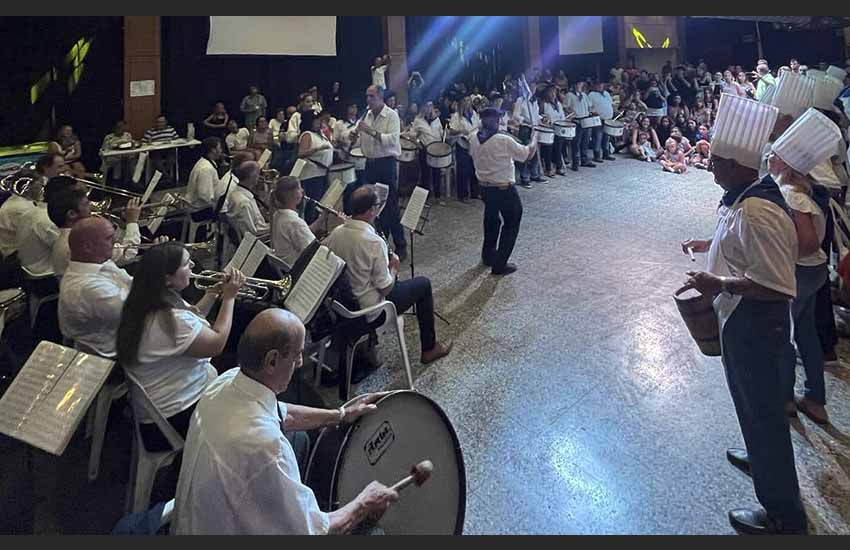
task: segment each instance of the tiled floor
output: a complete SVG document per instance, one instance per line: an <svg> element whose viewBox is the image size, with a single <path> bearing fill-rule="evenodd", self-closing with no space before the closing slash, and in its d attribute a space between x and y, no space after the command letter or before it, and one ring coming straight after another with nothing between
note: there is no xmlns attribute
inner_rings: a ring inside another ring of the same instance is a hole
<svg viewBox="0 0 850 550"><path fill-rule="evenodd" d="M621 159L521 191L525 213L514 259L521 271L504 278L493 277L479 264L482 203L435 205L425 236L416 238L416 272L433 280L436 307L452 325L438 324L438 336L456 340L454 353L433 365L421 367L415 318L407 317L407 340L417 389L435 400L448 414L461 442L467 473L466 534L666 533L731 534L725 514L732 507L756 505L750 480L725 463L725 448L742 443L719 359L702 357L688 335L670 296L693 265L677 246L683 238L710 234L720 191L709 174L695 171L682 176L662 173L658 166ZM10 440L2 440L1 498L9 530L45 532L104 532L120 517L129 443L123 435L129 427L119 414L114 414L101 477L94 484L85 481L85 442L76 441L62 458L31 454ZM824 430L804 418L791 424L806 509L818 533L850 533L850 361L829 370L827 385L833 424ZM381 350L387 365L359 386L357 392L403 387L403 375L391 338L384 337ZM323 388L321 394L327 403L335 403L336 389ZM841 342L843 356L850 360L846 339Z"/></svg>

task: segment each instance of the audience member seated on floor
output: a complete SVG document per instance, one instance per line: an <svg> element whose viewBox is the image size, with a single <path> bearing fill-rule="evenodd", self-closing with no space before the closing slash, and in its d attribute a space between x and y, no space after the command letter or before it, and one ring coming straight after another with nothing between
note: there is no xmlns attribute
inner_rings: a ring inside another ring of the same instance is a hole
<svg viewBox="0 0 850 550"><path fill-rule="evenodd" d="M647 117L641 121L641 128L632 130L632 141L629 150L636 159L643 161L653 162L656 158L661 148L655 131L650 124L650 119Z"/></svg>
<svg viewBox="0 0 850 550"><path fill-rule="evenodd" d="M700 140L693 149L691 158L689 164L699 169L703 169L711 171L710 144L707 140Z"/></svg>
<svg viewBox="0 0 850 550"><path fill-rule="evenodd" d="M662 116L654 127L660 144L664 144L671 134L672 130L674 126L670 117L666 116Z"/></svg>
<svg viewBox="0 0 850 550"><path fill-rule="evenodd" d="M150 144L154 144L172 141L178 139L178 135L174 128L168 123L167 119L163 114L156 118L154 127L146 130L143 137L144 142ZM176 161L175 152L172 150L151 151L149 157L150 161L154 167L164 175L173 177L172 170Z"/></svg>
<svg viewBox="0 0 850 550"><path fill-rule="evenodd" d="M225 138L225 142L227 149L229 155L233 155L238 152L247 150L250 137L250 131L245 127L240 128L236 120L232 118L228 123L227 128L228 132Z"/></svg>
<svg viewBox="0 0 850 550"><path fill-rule="evenodd" d="M106 182L109 178L109 171L113 172L114 177L119 180L128 174L124 169L125 165L129 171L133 171L138 155L132 154L117 156L103 157L100 170ZM122 147L133 143L133 137L127 130L127 126L125 121L119 120L115 124L111 132L105 136L101 148L101 153L118 150Z"/></svg>
<svg viewBox="0 0 850 550"><path fill-rule="evenodd" d="M214 107L213 111L203 121L203 125L204 137L217 137L223 140L225 139L230 118L223 102L217 102Z"/></svg>
<svg viewBox="0 0 850 550"><path fill-rule="evenodd" d="M698 124L694 119L688 119L683 127L679 127L682 131L682 135L692 144L697 142Z"/></svg>
<svg viewBox="0 0 850 550"><path fill-rule="evenodd" d="M377 233L372 225L382 208L373 185L366 185L355 190L351 196L352 218L334 230L325 242L329 249L345 261L353 292L362 308L369 308L385 299L395 304L399 316L415 305L419 328L422 354L421 362L426 365L450 353L452 342L444 343L437 342L434 324L433 299L430 279L419 276L409 280L395 281L401 263L395 254L390 255L385 241ZM382 314L375 314L368 318L370 322L376 321Z"/></svg>
<svg viewBox="0 0 850 550"><path fill-rule="evenodd" d="M679 151L688 156L692 148L691 144L689 140L683 136L682 132L679 127L674 127L671 131L670 138L676 141Z"/></svg>
<svg viewBox="0 0 850 550"><path fill-rule="evenodd" d="M192 306L181 297L181 292L189 286L191 269L194 265L187 250L180 243L169 242L151 248L143 255L122 311L117 333L117 356L122 366L135 376L157 408L184 438L187 432L190 417L203 391L216 376L216 371L210 360L221 353L226 344L231 328L235 297L246 278L236 269L227 269L227 281L220 286L221 301L215 322L211 326L205 318L218 297L215 293L207 292L196 305ZM171 447L151 418L141 410L135 410L140 416L142 439L147 450L157 452Z"/></svg>
<svg viewBox="0 0 850 550"><path fill-rule="evenodd" d="M659 160L663 171L672 172L678 174L686 173L687 168L686 159L684 154L679 149L679 144L671 136L665 144L665 149Z"/></svg>
<svg viewBox="0 0 850 550"><path fill-rule="evenodd" d="M712 121L712 110L706 106L704 99L697 99L691 116L696 120L699 125L710 125Z"/></svg>
<svg viewBox="0 0 850 550"><path fill-rule="evenodd" d="M68 240L71 260L61 282L58 309L59 327L64 337L74 341L82 349L106 357L115 357L116 335L124 302L130 291L133 279L125 270L120 268L112 261L114 232L113 225L103 217L90 217L79 220L71 229Z"/></svg>
<svg viewBox="0 0 850 550"><path fill-rule="evenodd" d="M304 193L298 178L291 176L284 176L277 180L272 196L272 202L275 209L271 226L271 241L275 255L285 262L288 266L292 267L307 247L317 238L321 238L327 234L326 228L330 222L328 214L324 212L309 226L298 214L297 210L303 199Z"/></svg>
<svg viewBox="0 0 850 550"><path fill-rule="evenodd" d="M700 124L697 132L695 136L696 141L706 141L711 142L711 136L710 127L704 124Z"/></svg>
<svg viewBox="0 0 850 550"><path fill-rule="evenodd" d="M285 391L302 362L305 328L292 313L276 308L263 311L253 319L241 337L238 347L239 366L224 373L203 392L190 423L177 487L171 534L312 535L348 533L368 518L377 519L398 499L398 493L373 480L351 501L328 513L320 510L313 491L301 481L309 450L307 431L354 421L376 409L375 402L386 394L365 394L346 406L329 410L279 402L276 396Z"/></svg>

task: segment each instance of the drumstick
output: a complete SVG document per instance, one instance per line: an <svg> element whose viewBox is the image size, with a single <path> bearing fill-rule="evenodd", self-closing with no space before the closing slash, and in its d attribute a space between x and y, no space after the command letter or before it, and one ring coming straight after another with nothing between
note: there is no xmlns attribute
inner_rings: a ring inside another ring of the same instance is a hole
<svg viewBox="0 0 850 550"><path fill-rule="evenodd" d="M695 262L696 260L694 254L693 248L692 247L688 247L687 250L690 258L692 262Z"/></svg>
<svg viewBox="0 0 850 550"><path fill-rule="evenodd" d="M392 486L391 489L397 492L400 492L414 482L416 486L420 486L428 480L433 470L433 463L429 460L424 460L411 468L411 475L404 478Z"/></svg>

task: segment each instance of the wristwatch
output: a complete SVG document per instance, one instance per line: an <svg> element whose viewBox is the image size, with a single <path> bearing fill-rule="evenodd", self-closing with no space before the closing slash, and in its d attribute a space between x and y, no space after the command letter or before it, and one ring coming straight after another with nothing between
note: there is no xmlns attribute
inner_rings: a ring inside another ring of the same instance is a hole
<svg viewBox="0 0 850 550"><path fill-rule="evenodd" d="M343 406L339 406L338 411L339 415L338 424L342 423L345 417L345 407Z"/></svg>
<svg viewBox="0 0 850 550"><path fill-rule="evenodd" d="M727 297L731 298L733 294L729 288L729 277L720 277L721 283L721 293Z"/></svg>

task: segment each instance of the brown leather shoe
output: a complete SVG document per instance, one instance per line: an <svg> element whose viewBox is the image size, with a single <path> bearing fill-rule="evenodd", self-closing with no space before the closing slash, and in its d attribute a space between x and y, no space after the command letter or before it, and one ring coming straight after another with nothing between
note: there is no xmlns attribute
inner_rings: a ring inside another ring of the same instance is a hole
<svg viewBox="0 0 850 550"><path fill-rule="evenodd" d="M421 358L421 364L429 364L449 354L454 343L450 340L448 342L444 343L437 342L432 349L422 353Z"/></svg>
<svg viewBox="0 0 850 550"><path fill-rule="evenodd" d="M825 406L819 404L807 398L803 397L796 400L796 406L798 410L802 412L818 425L825 425L829 423L829 418Z"/></svg>

